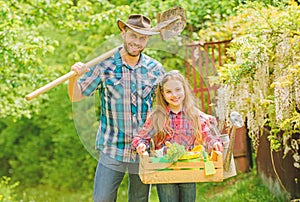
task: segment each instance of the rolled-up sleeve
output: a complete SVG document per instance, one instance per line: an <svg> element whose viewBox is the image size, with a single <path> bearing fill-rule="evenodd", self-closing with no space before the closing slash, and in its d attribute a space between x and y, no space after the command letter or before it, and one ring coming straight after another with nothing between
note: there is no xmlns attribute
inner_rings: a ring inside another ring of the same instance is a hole
<svg viewBox="0 0 300 202"><path fill-rule="evenodd" d="M213 145L217 142L221 143L222 145L221 139L219 137L212 135L210 128L206 120L201 117L200 116L201 124L202 140L205 145L206 148L208 152L211 152L213 148Z"/></svg>
<svg viewBox="0 0 300 202"><path fill-rule="evenodd" d="M132 150L136 150L137 146L140 144L144 143L148 149L150 147L150 143L152 138L153 138L154 134L154 130L152 122L153 121L149 118L148 117L145 123L141 129L138 133L132 140L131 144L131 148Z"/></svg>

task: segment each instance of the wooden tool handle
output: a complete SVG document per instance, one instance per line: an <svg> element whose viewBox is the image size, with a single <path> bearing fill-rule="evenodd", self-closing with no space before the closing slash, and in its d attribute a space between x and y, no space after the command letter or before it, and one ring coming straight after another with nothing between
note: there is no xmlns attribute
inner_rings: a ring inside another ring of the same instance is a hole
<svg viewBox="0 0 300 202"><path fill-rule="evenodd" d="M228 148L227 153L225 157L224 164L224 170L227 171L229 170L231 160L233 152L233 148L235 139L236 132L236 128L237 127L233 126L232 131L230 137L230 139Z"/></svg>
<svg viewBox="0 0 300 202"><path fill-rule="evenodd" d="M123 46L121 45L120 45L116 47L101 55L86 63L84 64L89 68L108 58L112 56L117 50L118 49Z"/></svg>
<svg viewBox="0 0 300 202"><path fill-rule="evenodd" d="M70 71L70 72L62 76L51 82L36 90L25 96L26 100L30 100L49 90L65 81L73 77L78 74L74 71Z"/></svg>
<svg viewBox="0 0 300 202"><path fill-rule="evenodd" d="M40 88L25 96L26 101L27 100L30 100L49 90L67 80L77 75L78 74L74 71L70 71L70 72L66 74L47 84ZM122 46L119 46L101 55L86 63L85 65L89 68L106 59L109 57L111 57L118 48Z"/></svg>

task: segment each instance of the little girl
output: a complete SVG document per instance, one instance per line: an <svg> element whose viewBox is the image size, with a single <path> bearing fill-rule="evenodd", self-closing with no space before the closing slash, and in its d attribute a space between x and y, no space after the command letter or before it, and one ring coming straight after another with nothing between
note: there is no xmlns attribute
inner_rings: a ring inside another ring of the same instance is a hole
<svg viewBox="0 0 300 202"><path fill-rule="evenodd" d="M196 101L184 76L180 74L176 69L167 73L156 89L155 108L146 121L143 127L139 132L132 140L132 149L138 153L142 153L149 149L152 138L154 141L155 150L166 148L165 142L176 143L186 146L184 148L188 151L192 150L196 145L201 144L206 148L208 152L212 151L213 149L222 151L223 147L220 139L218 139L210 133L209 126L209 120L212 116L205 114L198 109ZM171 183L169 184L158 184L156 185L160 202L194 202L196 199L196 183Z"/></svg>

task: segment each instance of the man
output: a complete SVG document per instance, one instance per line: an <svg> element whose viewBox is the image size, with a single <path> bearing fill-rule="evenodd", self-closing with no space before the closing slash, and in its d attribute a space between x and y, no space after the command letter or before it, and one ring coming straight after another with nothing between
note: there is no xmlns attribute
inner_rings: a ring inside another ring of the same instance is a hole
<svg viewBox="0 0 300 202"><path fill-rule="evenodd" d="M149 193L149 186L142 183L138 175L138 157L136 153L131 150L131 140L137 134L137 130L144 124L146 118L152 107L152 94L156 84L161 80L165 72L161 64L157 61L142 53L150 36L159 33L152 30L150 19L142 15L136 14L130 15L126 23L118 19L118 27L122 31L123 47L116 51L113 56L94 66L89 71L83 63L77 63L72 66L71 70L76 71L78 76L69 80L69 86L68 91L71 102L82 100L84 97L93 95L96 90L99 90L100 98L101 102L100 107L100 119L96 141L96 147L100 152L100 156L94 179L94 202L116 201L118 188L123 179L126 170L128 170L129 187L128 194L128 201L134 201L139 202L148 201Z"/></svg>

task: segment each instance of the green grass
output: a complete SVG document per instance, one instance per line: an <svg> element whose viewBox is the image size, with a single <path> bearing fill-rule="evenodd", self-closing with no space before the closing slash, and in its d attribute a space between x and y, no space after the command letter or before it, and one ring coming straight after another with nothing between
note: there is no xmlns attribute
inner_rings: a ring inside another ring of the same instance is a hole
<svg viewBox="0 0 300 202"><path fill-rule="evenodd" d="M252 171L249 173L238 174L237 176L227 179L222 182L216 183L197 183L197 201L206 202L210 201L225 202L284 202L288 200L281 197L283 196L276 196L268 190L269 189L265 186L260 178L256 176L256 171Z"/></svg>
<svg viewBox="0 0 300 202"><path fill-rule="evenodd" d="M76 190L56 189L51 187L45 186L38 186L36 187L30 187L16 190L17 192L16 202L93 202L92 193L92 187L91 190Z"/></svg>
<svg viewBox="0 0 300 202"><path fill-rule="evenodd" d="M237 176L227 179L222 182L210 183L197 183L197 201L206 202L216 201L220 202L283 202L288 200L276 196L269 192L268 188L264 186L262 180L256 176L256 171L250 171L252 172L238 174ZM77 190L73 191L67 190L59 190L45 186L37 186L39 187L23 188L19 187L16 191L18 191L17 196L18 202L41 202L39 201L48 202L92 202L92 195L93 193L92 186L90 190ZM118 195L118 201L122 202L127 201L127 191L126 178L121 184ZM150 202L158 202L157 192L155 186L152 186L150 198Z"/></svg>

